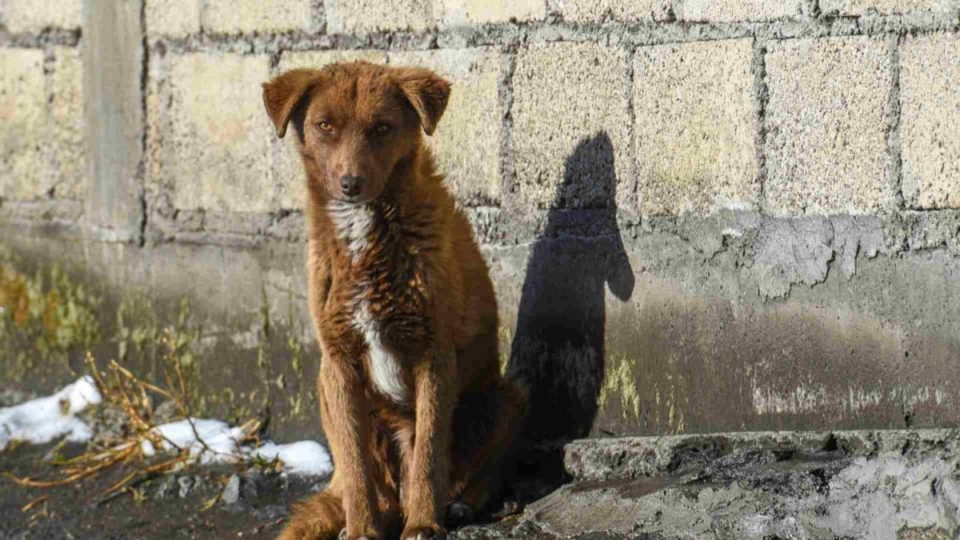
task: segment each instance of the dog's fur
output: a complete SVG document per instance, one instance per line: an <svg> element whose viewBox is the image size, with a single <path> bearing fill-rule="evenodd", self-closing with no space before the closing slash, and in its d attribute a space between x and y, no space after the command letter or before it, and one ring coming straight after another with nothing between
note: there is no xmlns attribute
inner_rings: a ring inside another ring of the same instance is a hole
<svg viewBox="0 0 960 540"><path fill-rule="evenodd" d="M467 221L444 186L421 132L432 134L446 107L451 85L428 69L393 68L360 62L331 64L320 70L291 70L264 84L263 101L280 137L292 126L307 178L309 301L323 355L318 382L321 418L333 455L336 468L328 489L298 505L281 539L335 539L343 528L347 539L395 537L402 526L402 540L428 538L444 533L445 518L459 518L482 509L496 492L501 471L525 406L526 392L500 375L497 348L497 305L489 275Z"/></svg>

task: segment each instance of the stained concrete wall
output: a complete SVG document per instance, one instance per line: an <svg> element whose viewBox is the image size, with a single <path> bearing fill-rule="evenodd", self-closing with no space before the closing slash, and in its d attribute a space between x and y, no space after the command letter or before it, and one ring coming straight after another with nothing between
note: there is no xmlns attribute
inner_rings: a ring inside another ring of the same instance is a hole
<svg viewBox="0 0 960 540"><path fill-rule="evenodd" d="M303 240L302 175L291 147L274 137L260 102L260 83L285 69L351 59L430 66L455 82L450 108L431 142L453 191L474 223L498 286L504 362L532 384L537 433L550 437L744 430L956 426L960 421L960 41L960 3L955 0L792 0L784 2L676 0L356 0L72 2L1 1L0 6L0 214L4 243L33 268L60 262L113 298L133 289L170 306L188 298L211 373L246 371L238 362L264 341L263 313L295 322L293 334L310 347L301 256ZM306 368L288 375L283 393L309 392L310 385L288 379L316 368L314 351ZM307 422L313 410L286 402L274 407ZM290 351L266 359L282 371Z"/></svg>

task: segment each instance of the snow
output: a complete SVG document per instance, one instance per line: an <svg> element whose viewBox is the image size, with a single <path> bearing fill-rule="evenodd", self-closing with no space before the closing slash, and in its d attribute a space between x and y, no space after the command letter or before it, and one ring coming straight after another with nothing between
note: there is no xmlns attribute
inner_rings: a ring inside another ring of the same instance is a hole
<svg viewBox="0 0 960 540"><path fill-rule="evenodd" d="M11 441L17 440L40 444L65 436L68 441L77 442L84 442L90 439L92 435L90 428L75 415L91 405L99 404L102 398L92 378L88 376L84 376L50 396L39 398L14 406L0 409L0 450L4 450Z"/></svg>
<svg viewBox="0 0 960 540"><path fill-rule="evenodd" d="M329 474L333 469L331 459L325 448L315 441L301 441L292 443L278 445L268 441L260 447L251 451L251 455L270 460L279 458L290 472L295 474L321 476Z"/></svg>
<svg viewBox="0 0 960 540"><path fill-rule="evenodd" d="M267 440L260 447L244 446L239 443L243 437L243 430L218 420L191 418L160 425L152 429L164 439L160 452L186 450L202 464L217 463L237 463L258 458L268 460L279 459L290 474L323 476L332 472L331 456L323 446L313 441L303 441L279 445ZM86 442L92 437L91 429L75 415L89 406L99 404L103 399L91 377L85 376L50 396L36 399L11 407L0 409L0 452L12 441L19 440L39 444L47 443L65 435L67 441ZM140 445L144 455L153 456L159 452L152 442L144 440Z"/></svg>
<svg viewBox="0 0 960 540"><path fill-rule="evenodd" d="M175 448L189 450L191 455L198 456L202 463L224 461L224 456L238 459L239 455L237 441L243 437L242 430L217 420L192 418L193 428L188 420L183 420L157 426L153 430L165 439L162 450L169 451ZM141 446L145 455L151 456L155 454L156 450L151 442L144 440Z"/></svg>
<svg viewBox="0 0 960 540"><path fill-rule="evenodd" d="M267 440L259 447L241 446L239 442L243 436L242 430L219 420L191 418L193 428L187 420L179 421L161 425L153 429L165 439L162 450L169 451L175 448L186 449L202 463L232 463L259 458L269 460L279 459L283 464L286 471L292 474L321 476L329 474L332 470L332 462L329 454L323 446L313 441L302 441L279 445ZM149 441L144 441L141 446L145 454L152 457L157 451Z"/></svg>

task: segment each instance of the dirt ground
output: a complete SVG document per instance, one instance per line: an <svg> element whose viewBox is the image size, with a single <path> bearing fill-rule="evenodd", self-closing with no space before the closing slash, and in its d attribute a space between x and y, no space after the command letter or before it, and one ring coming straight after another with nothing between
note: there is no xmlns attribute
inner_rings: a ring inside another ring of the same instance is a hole
<svg viewBox="0 0 960 540"><path fill-rule="evenodd" d="M275 472L262 472L255 468L209 467L192 467L179 473L146 479L131 489L113 497L103 497L103 493L132 469L124 465L73 485L51 488L21 487L7 477L0 480L0 539L19 539L99 538L108 539L171 538L274 538L281 527L291 503L323 485L319 480L283 476ZM0 454L0 470L21 477L41 478L53 476L55 466L48 461L55 444L23 445ZM234 474L241 482L237 501L223 501L224 488ZM81 452L84 445L69 445L59 451L66 457ZM37 501L25 510L25 505Z"/></svg>
<svg viewBox="0 0 960 540"><path fill-rule="evenodd" d="M0 452L0 539L152 539L175 538L217 539L224 538L274 538L282 528L293 503L324 487L329 478L284 474L275 463L255 463L204 465L192 464L171 472L138 475L125 489L106 497L112 486L129 476L171 456L158 456L147 462L135 458L68 485L44 488L22 486L15 479L51 480L62 477L58 472L64 461L93 449L99 450L116 444L131 428L129 418L112 405L102 404L85 410L80 416L92 430L93 438L87 443L52 443L38 445L14 442ZM525 471L524 478L514 483L505 510L496 518L486 517L485 522L450 534L455 538L518 537L513 531L524 502L541 498L555 489L564 478L560 453L551 450L549 461L536 454L520 465ZM11 406L39 396L33 392L5 387L0 389L0 407ZM167 402L154 410L158 423L175 420L173 403ZM548 535L530 535L521 531L519 537L553 537Z"/></svg>
<svg viewBox="0 0 960 540"><path fill-rule="evenodd" d="M450 531L450 540L561 539L584 540L704 538L765 540L777 538L940 539L960 538L960 429L828 432L765 432L633 438L603 438L574 441L562 448L540 449L520 461L519 478L511 483L504 511L482 523ZM0 456L0 539L57 539L274 538L283 526L292 503L325 486L326 478L285 475L270 463L188 467L156 476L145 475L114 496L104 496L117 482L149 464L134 460L65 487L37 488L19 486L12 478L54 479L62 461L85 451L86 444L50 445L11 444ZM119 429L109 413L89 417L95 438Z"/></svg>
<svg viewBox="0 0 960 540"><path fill-rule="evenodd" d="M0 481L0 539L174 539L275 538L286 520L292 503L324 487L326 479L294 476L252 466L192 466L178 473L149 477L117 495L104 498L103 493L132 470L132 465L120 466L72 485L50 488L33 488L20 486L7 476L49 478L57 471L50 459L54 452L66 458L79 454L86 447L81 444L19 445L0 454L0 468L5 476ZM476 539L499 538L556 538L541 531L522 526L517 503L510 501L511 515L451 532L450 538ZM529 495L548 492L550 485L528 482L521 487Z"/></svg>

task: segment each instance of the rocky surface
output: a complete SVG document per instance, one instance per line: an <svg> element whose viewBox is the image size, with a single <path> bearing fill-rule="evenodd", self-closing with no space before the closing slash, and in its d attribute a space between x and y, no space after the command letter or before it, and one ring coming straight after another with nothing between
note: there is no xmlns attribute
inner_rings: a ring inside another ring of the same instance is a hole
<svg viewBox="0 0 960 540"><path fill-rule="evenodd" d="M778 432L580 440L534 459L539 469L524 465L527 474L512 487L520 505L507 504L500 517L452 531L449 537L461 540L527 539L714 538L731 539L806 538L923 539L956 538L960 531L959 430L916 430L819 433ZM219 467L190 469L138 483L133 492L105 499L97 495L127 471L117 470L75 486L40 491L23 489L3 479L0 494L0 538L183 538L274 538L282 525L290 503L323 487L324 479L292 477L256 468ZM41 458L51 451L49 446L21 446L0 455L0 468L18 475L49 476L53 465ZM548 462L562 458L564 481L549 484ZM21 507L41 496L50 498L24 511ZM69 457L68 447L56 450Z"/></svg>
<svg viewBox="0 0 960 540"><path fill-rule="evenodd" d="M454 533L456 538L470 539L493 538L818 538L955 538L960 529L960 475L957 471L959 434L954 430L833 432L829 433L745 433L680 437L583 440L572 443L565 448L565 468L573 479L547 496L528 505L520 518L486 527L470 527Z"/></svg>

